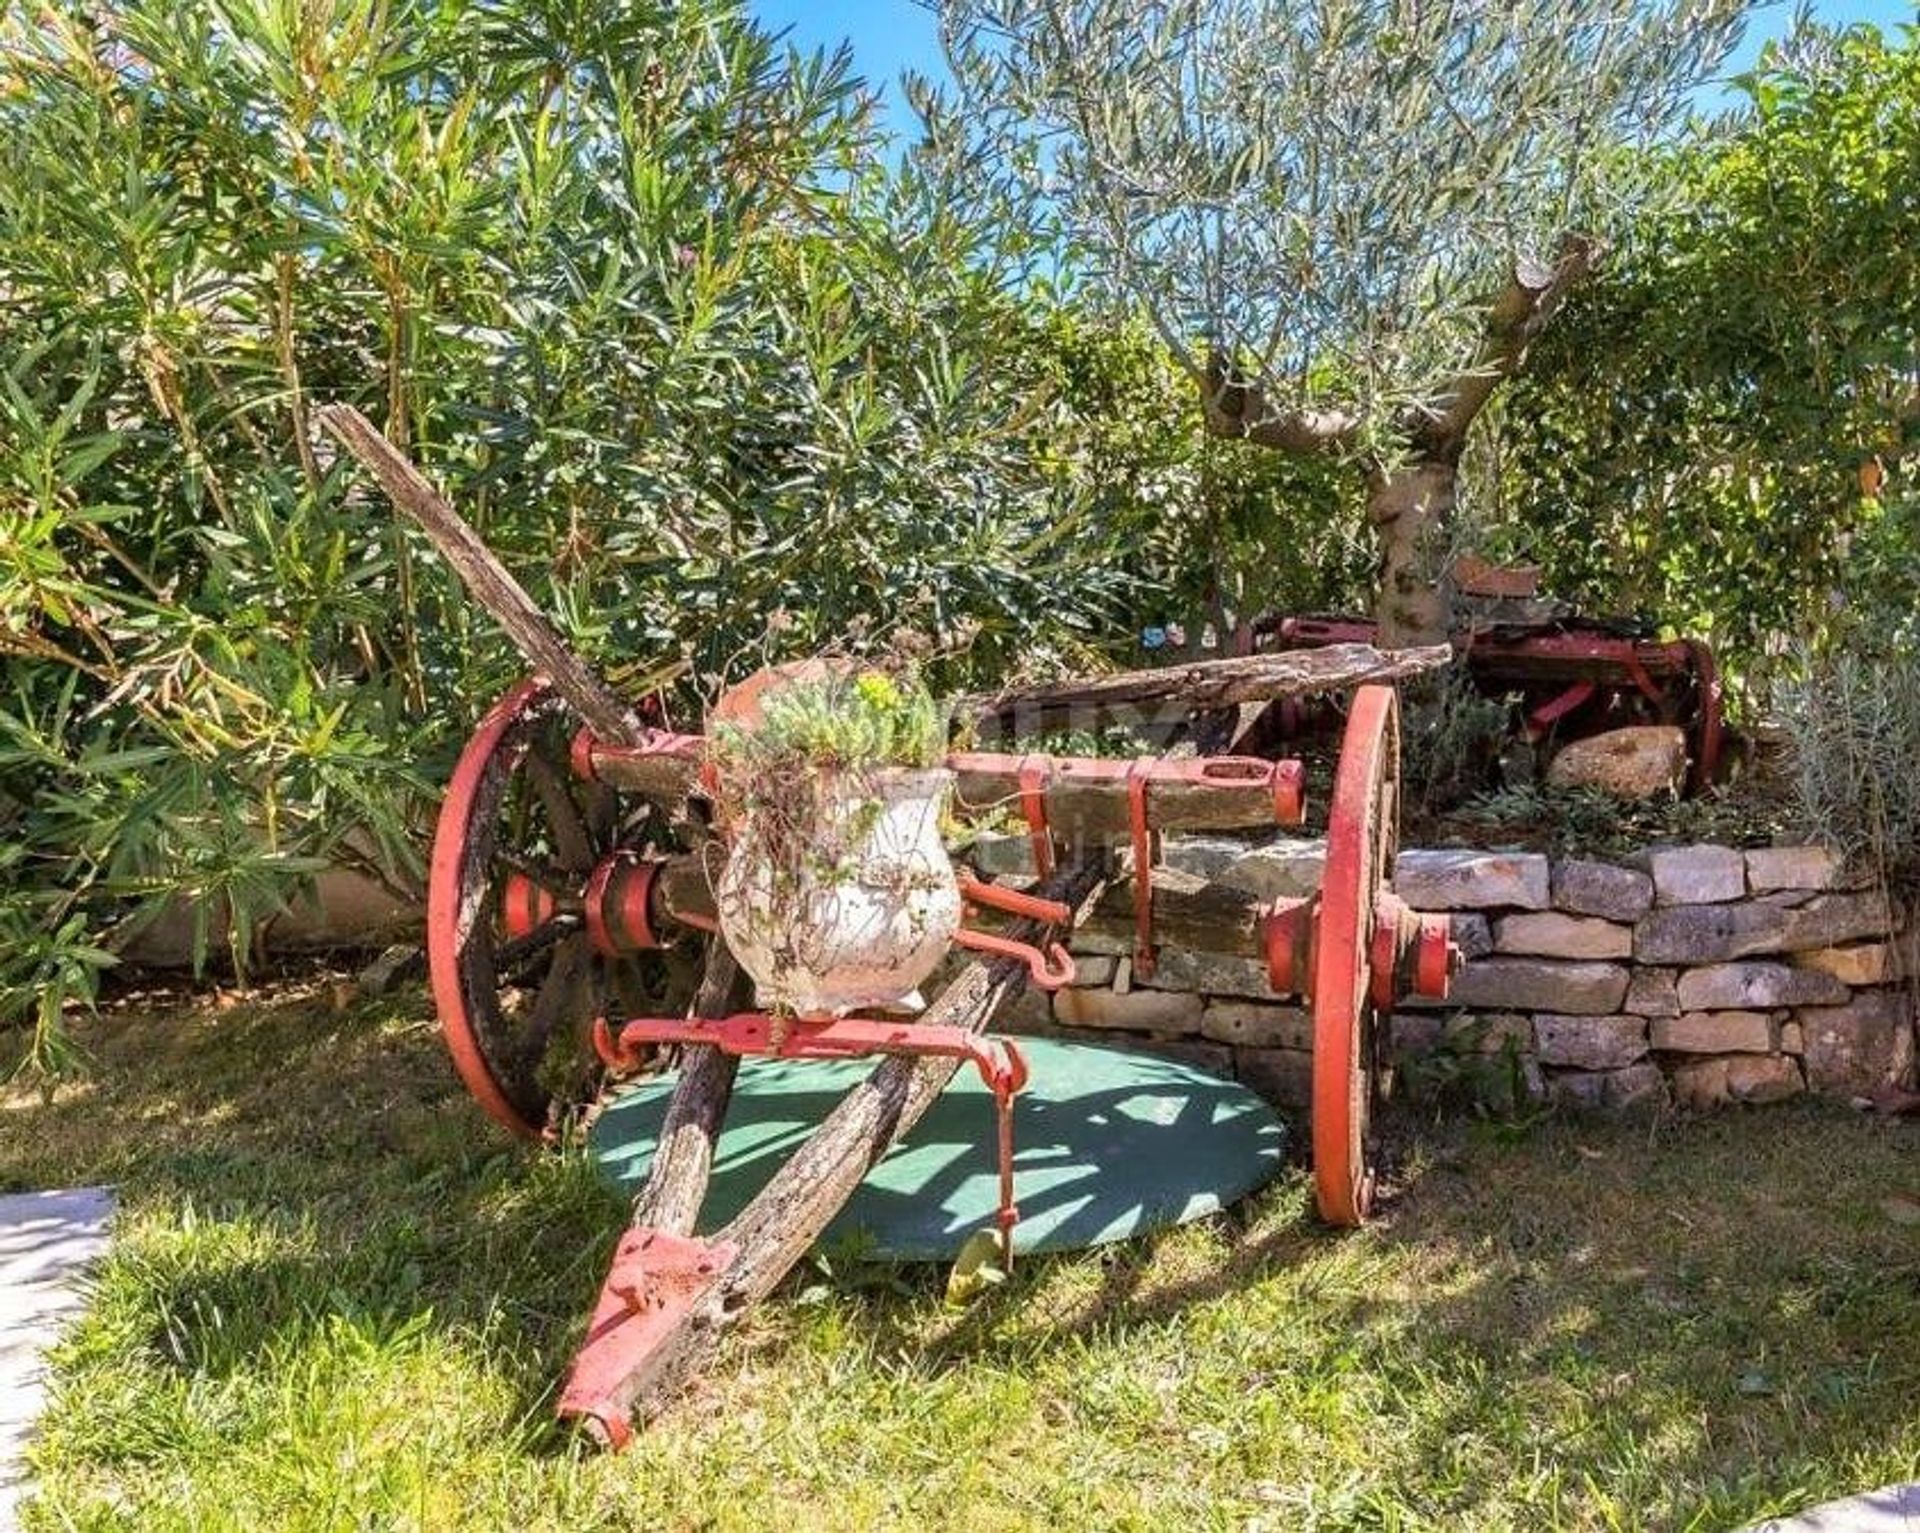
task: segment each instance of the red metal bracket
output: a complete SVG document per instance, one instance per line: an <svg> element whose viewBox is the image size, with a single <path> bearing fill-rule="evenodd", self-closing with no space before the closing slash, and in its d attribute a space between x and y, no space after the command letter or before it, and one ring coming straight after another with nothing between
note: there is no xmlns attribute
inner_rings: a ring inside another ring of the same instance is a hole
<svg viewBox="0 0 1920 1533"><path fill-rule="evenodd" d="M1130 765L1126 780L1128 796L1136 934L1133 958L1134 971L1141 979L1150 979L1154 973L1155 955L1152 939L1152 835L1148 818L1148 791L1157 758L1141 757Z"/></svg>
<svg viewBox="0 0 1920 1533"><path fill-rule="evenodd" d="M602 956L615 957L636 952L656 949L662 945L651 923L651 896L658 863L621 850L600 860L590 876L583 895L583 913L592 945Z"/></svg>
<svg viewBox="0 0 1920 1533"><path fill-rule="evenodd" d="M942 1024L904 1023L857 1017L814 1019L741 1012L724 1018L636 1019L622 1023L616 1036L603 1016L593 1023L594 1047L609 1064L638 1058L644 1045L668 1043L709 1044L736 1055L782 1058L852 1059L878 1053L944 1056L972 1063L995 1098L996 1103L1000 1204L996 1219L1003 1236L1003 1253L1011 1261L1013 1227L1020 1217L1014 1200L1012 1100L1030 1078L1026 1057L1011 1040Z"/></svg>
<svg viewBox="0 0 1920 1533"><path fill-rule="evenodd" d="M962 899L971 905L983 906L1056 926L1069 924L1072 919L1072 909L1065 902L1045 900L1027 893L988 883L965 869L956 869L956 876Z"/></svg>
<svg viewBox="0 0 1920 1533"><path fill-rule="evenodd" d="M1072 983L1077 973L1075 962L1067 948L1058 942L1050 943L1044 951L1036 947L998 934L962 928L954 936L954 944L962 948L1019 959L1027 965L1031 982L1038 988L1052 992Z"/></svg>
<svg viewBox="0 0 1920 1533"><path fill-rule="evenodd" d="M1021 758L1017 771L1017 781L1021 810L1028 826L1036 872L1043 879L1051 876L1055 864L1053 843L1047 817L1046 789L1052 773L1052 761L1050 757L1029 755Z"/></svg>
<svg viewBox="0 0 1920 1533"><path fill-rule="evenodd" d="M594 1422L612 1449L623 1449L631 1439L631 1426L617 1392L648 1355L662 1347L739 1253L733 1244L676 1235L659 1229L640 1227L626 1230L619 1242L581 1347L556 1405L560 1417Z"/></svg>

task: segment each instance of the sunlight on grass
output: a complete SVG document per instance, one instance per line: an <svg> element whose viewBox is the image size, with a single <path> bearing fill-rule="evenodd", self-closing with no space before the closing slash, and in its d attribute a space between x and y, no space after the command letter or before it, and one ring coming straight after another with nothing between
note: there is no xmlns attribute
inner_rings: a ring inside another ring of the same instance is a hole
<svg viewBox="0 0 1920 1533"><path fill-rule="evenodd" d="M1023 1263L1004 1288L964 1311L945 1305L937 1269L804 1269L728 1343L694 1390L618 1459L588 1451L551 1426L550 1399L596 1289L622 1212L579 1155L530 1157L500 1141L454 1085L418 998L345 1015L287 1000L206 1016L114 1017L85 1032L99 1074L45 1102L14 1089L1 1097L0 1187L113 1180L125 1209L93 1312L59 1353L55 1401L36 1451L44 1498L28 1513L32 1528L1337 1528L1721 1528L1863 1485L1920 1475L1919 1362L1920 1250L1879 1203L1913 1187L1914 1128L1823 1109L1779 1109L1662 1125L1551 1123L1514 1142L1455 1128L1407 1130L1405 1187L1372 1230L1343 1238L1317 1228L1298 1173L1228 1217L1098 1253Z"/></svg>

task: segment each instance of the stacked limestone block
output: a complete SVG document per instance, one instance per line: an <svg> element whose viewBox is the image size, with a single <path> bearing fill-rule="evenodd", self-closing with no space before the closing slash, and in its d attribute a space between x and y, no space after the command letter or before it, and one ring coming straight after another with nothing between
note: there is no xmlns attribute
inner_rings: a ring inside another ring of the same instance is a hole
<svg viewBox="0 0 1920 1533"><path fill-rule="evenodd" d="M1853 1099L1912 1081L1915 1055L1913 975L1920 967L1920 939L1892 935L1886 902L1819 847L1651 849L1625 864L1478 850L1404 851L1396 868L1396 891L1416 909L1449 911L1468 962L1445 1006L1412 1006L1392 1019L1392 1045L1403 1054L1446 1048L1513 1052L1532 1088L1557 1100L1601 1108L1778 1101L1804 1092ZM1302 1104L1308 1095L1311 1019L1305 1010L1269 994L1263 964L1235 956L1164 948L1151 978L1135 975L1123 944L1083 935L1078 984L1053 998L1030 997L1016 1013L1028 1030L1102 1035L1112 1041L1164 1048L1248 1081L1283 1103ZM1194 838L1169 841L1164 858L1175 869L1270 897L1309 893L1319 882L1323 848L1312 841L1245 842ZM1022 845L1009 837L1003 871L1016 872Z"/></svg>

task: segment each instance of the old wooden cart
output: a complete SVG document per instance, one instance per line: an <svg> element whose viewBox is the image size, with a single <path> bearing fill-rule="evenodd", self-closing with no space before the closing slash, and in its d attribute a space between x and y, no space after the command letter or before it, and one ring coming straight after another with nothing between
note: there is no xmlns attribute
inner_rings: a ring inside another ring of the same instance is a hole
<svg viewBox="0 0 1920 1533"><path fill-rule="evenodd" d="M1368 1130L1377 1081L1375 1019L1411 993L1443 997L1456 961L1446 918L1409 911L1389 888L1398 819L1398 699L1388 681L1441 662L1446 654L1320 651L1101 680L1059 695L1211 706L1364 682L1353 696L1327 817L1324 882L1312 897L1270 901L1177 889L1154 875L1160 832L1300 824L1306 804L1302 764L1233 757L1119 760L969 752L950 756L961 806L1015 805L1040 876L1022 889L962 869L960 886L974 919L992 912L1003 926L963 931L959 942L980 954L918 1018L776 1016L751 1009L715 922L715 901L700 855L703 739L645 723L574 657L452 509L361 416L335 408L323 420L421 524L539 670L493 706L462 753L444 798L431 857L428 940L433 995L457 1069L481 1106L512 1133L536 1141L614 1079L656 1066L661 1046L679 1047L677 1083L631 1226L622 1237L558 1408L616 1446L746 1305L766 1294L811 1245L888 1146L909 1129L963 1063L978 1071L998 1101L999 1231L1008 1236L1017 1218L1010 1103L1027 1078L1019 1043L984 1029L1020 985L1058 986L1073 976L1062 936L1078 924L1126 934L1137 974L1150 975L1161 947L1199 929L1265 963L1273 992L1303 997L1313 1013L1312 1154L1319 1212L1334 1224L1358 1224L1373 1197ZM739 1057L881 1059L735 1219L707 1236L693 1233Z"/></svg>

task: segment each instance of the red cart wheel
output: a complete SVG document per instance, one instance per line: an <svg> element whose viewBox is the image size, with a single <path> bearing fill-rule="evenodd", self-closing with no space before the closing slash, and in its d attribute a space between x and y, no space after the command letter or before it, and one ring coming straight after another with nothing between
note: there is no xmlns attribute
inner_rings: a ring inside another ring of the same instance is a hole
<svg viewBox="0 0 1920 1533"><path fill-rule="evenodd" d="M609 875L627 866L613 854L636 847L647 806L623 802L611 788L572 774L568 746L580 723L545 681L534 678L513 689L492 708L462 752L446 791L436 829L430 869L427 942L431 983L443 1032L460 1077L488 1114L520 1137L539 1137L594 1093L601 1073L590 1035L591 1022L616 998L626 1010L675 1006L685 964L664 965L657 954L609 953L604 931L589 930L587 891L603 895Z"/></svg>
<svg viewBox="0 0 1920 1533"><path fill-rule="evenodd" d="M1368 1140L1376 1076L1377 1020L1370 998L1370 956L1378 898L1389 882L1397 847L1399 803L1399 718L1397 693L1388 686L1365 686L1354 693L1330 805L1326 858L1313 959L1312 1135L1317 1205L1324 1220L1347 1227L1363 1222L1374 1192Z"/></svg>

